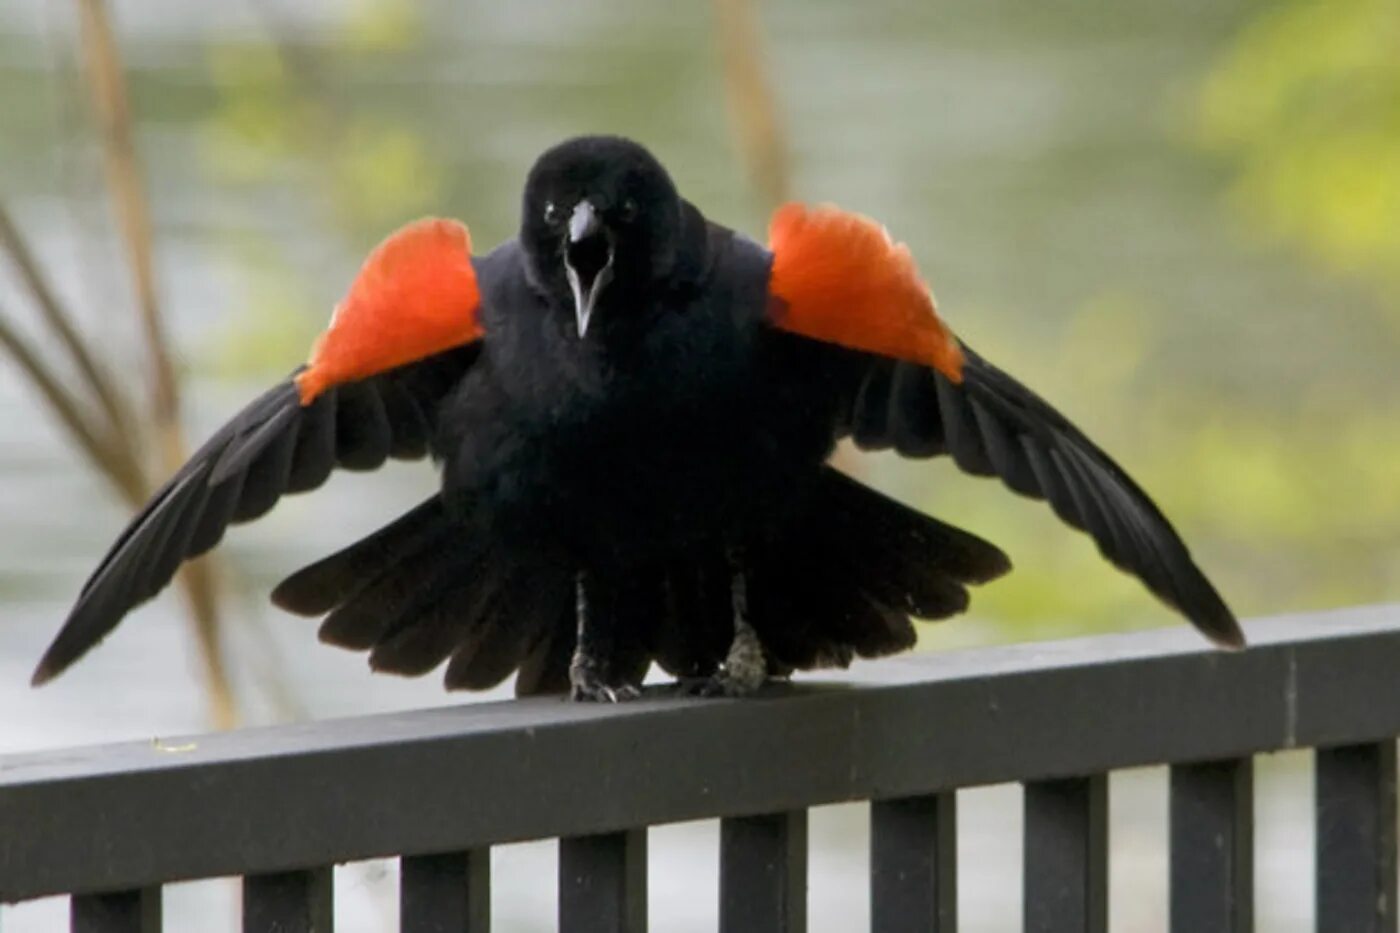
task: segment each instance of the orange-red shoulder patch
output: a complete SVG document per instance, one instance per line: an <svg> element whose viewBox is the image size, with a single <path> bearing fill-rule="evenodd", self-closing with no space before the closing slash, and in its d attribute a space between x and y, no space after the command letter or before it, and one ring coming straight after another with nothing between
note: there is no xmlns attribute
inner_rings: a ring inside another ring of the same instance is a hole
<svg viewBox="0 0 1400 933"><path fill-rule="evenodd" d="M470 342L483 336L478 317L480 295L471 258L471 245L467 227L454 220L427 217L398 229L370 253L344 299L337 306L327 330L317 339L306 368L296 379L302 403L307 404L332 385L361 379Z"/></svg>
<svg viewBox="0 0 1400 933"><path fill-rule="evenodd" d="M871 219L828 206L813 208L790 202L778 208L770 224L769 241L774 256L769 285L770 311L775 326L800 335L858 350L914 361L933 367L955 382L961 382L963 355L957 339L937 315L932 294L919 275L908 247L892 241L885 229Z"/></svg>

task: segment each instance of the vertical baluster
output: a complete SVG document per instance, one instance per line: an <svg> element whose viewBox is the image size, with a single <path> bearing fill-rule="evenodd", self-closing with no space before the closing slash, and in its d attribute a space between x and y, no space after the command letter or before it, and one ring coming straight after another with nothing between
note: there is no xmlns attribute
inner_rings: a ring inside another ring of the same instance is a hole
<svg viewBox="0 0 1400 933"><path fill-rule="evenodd" d="M243 933L333 933L333 873L330 867L247 876L243 882Z"/></svg>
<svg viewBox="0 0 1400 933"><path fill-rule="evenodd" d="M1252 758L1177 765L1170 769L1170 926L1173 933L1250 933L1253 929L1253 764Z"/></svg>
<svg viewBox="0 0 1400 933"><path fill-rule="evenodd" d="M561 839L559 844L559 933L645 933L647 925L647 830L638 829L630 831Z"/></svg>
<svg viewBox="0 0 1400 933"><path fill-rule="evenodd" d="M955 933L957 924L956 861L956 796L953 791L942 794L871 802L871 929L883 933Z"/></svg>
<svg viewBox="0 0 1400 933"><path fill-rule="evenodd" d="M146 888L109 893L74 895L70 902L70 928L73 933L161 933L161 887Z"/></svg>
<svg viewBox="0 0 1400 933"><path fill-rule="evenodd" d="M1394 739L1379 743L1318 749L1316 753L1316 929L1321 933L1394 933L1397 927L1396 794L1397 760Z"/></svg>
<svg viewBox="0 0 1400 933"><path fill-rule="evenodd" d="M468 851L401 858L400 870L400 933L487 933L490 929L490 848Z"/></svg>
<svg viewBox="0 0 1400 933"><path fill-rule="evenodd" d="M1024 929L1036 933L1105 933L1107 926L1107 821L1108 775L1100 774L1089 777L1040 781L1025 785L1024 870Z"/></svg>
<svg viewBox="0 0 1400 933"><path fill-rule="evenodd" d="M720 865L720 933L804 933L806 928L807 870L807 815L804 810L784 813L721 820Z"/></svg>

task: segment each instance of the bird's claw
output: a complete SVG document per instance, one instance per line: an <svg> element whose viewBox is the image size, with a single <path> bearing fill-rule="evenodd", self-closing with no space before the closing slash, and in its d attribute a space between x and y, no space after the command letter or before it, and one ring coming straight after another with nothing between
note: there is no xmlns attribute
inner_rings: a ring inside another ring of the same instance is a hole
<svg viewBox="0 0 1400 933"><path fill-rule="evenodd" d="M636 685L627 683L614 685L605 683L590 671L571 678L570 700L580 702L617 703L638 699L641 695L641 689Z"/></svg>
<svg viewBox="0 0 1400 933"><path fill-rule="evenodd" d="M759 690L768 680L769 666L762 647L753 628L744 620L742 615L736 615L736 633L726 658L721 667L708 677L682 684L682 690L693 695L705 697L739 697L751 695Z"/></svg>
<svg viewBox="0 0 1400 933"><path fill-rule="evenodd" d="M741 671L740 674L747 674L751 676L739 676L724 668L707 677L684 678L677 681L676 686L677 690L684 695L709 698L724 697L742 697L751 695L759 690L767 681L766 673L754 678L751 671Z"/></svg>
<svg viewBox="0 0 1400 933"><path fill-rule="evenodd" d="M571 687L570 699L574 701L589 702L614 703L630 701L641 697L641 692L638 687L628 684L613 686L599 684L591 685L576 684Z"/></svg>

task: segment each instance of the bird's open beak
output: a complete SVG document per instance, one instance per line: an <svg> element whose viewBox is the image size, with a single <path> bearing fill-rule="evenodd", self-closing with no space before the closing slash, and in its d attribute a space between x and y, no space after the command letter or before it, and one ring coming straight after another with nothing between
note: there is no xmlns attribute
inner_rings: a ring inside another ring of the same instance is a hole
<svg viewBox="0 0 1400 933"><path fill-rule="evenodd" d="M600 294L613 277L614 246L611 235L599 218L593 204L587 200L581 200L576 206L570 218L564 256L566 274L574 297L579 337L585 337L591 316Z"/></svg>

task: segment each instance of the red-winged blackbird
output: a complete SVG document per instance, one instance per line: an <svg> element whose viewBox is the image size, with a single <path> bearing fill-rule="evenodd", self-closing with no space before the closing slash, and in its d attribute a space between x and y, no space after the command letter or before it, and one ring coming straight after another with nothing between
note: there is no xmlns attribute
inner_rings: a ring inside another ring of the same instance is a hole
<svg viewBox="0 0 1400 933"><path fill-rule="evenodd" d="M1103 554L1224 647L1244 645L1237 622L1160 511L1122 469L1052 407L956 339L941 321L907 251L870 220L834 209L784 205L773 218L768 248L704 219L645 148L617 137L581 137L549 149L529 172L518 238L474 257L465 226L436 218L407 225L373 251L305 366L247 407L202 447L136 516L99 565L33 677L38 684L57 675L169 582L181 561L213 548L229 525L262 516L284 494L319 487L335 467L367 471L389 459L433 457L441 467L441 492L383 529L285 579L272 596L287 611L324 618L321 640L368 653L372 669L421 675L447 659L447 686L486 689L518 670L519 694L566 690L586 700L632 697L651 662L707 693L746 694L772 675L907 650L916 640L909 617L944 618L967 608L967 586L1005 574L1010 563L997 547L867 489L826 464L839 438L917 458L948 455L967 473L999 476L1012 491L1047 500L1062 520L1091 534Z"/></svg>

